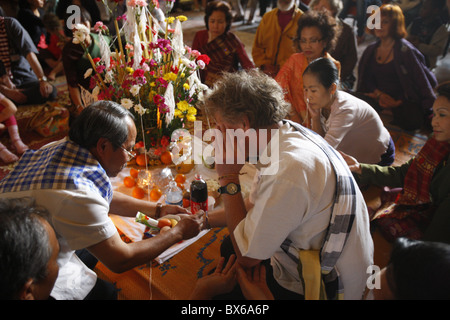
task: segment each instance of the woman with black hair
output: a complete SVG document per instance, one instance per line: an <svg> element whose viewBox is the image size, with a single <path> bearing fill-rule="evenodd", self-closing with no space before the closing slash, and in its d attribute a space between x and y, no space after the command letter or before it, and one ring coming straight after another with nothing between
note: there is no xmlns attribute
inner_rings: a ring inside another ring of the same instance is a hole
<svg viewBox="0 0 450 320"><path fill-rule="evenodd" d="M326 57L333 60L337 67L340 74L340 62L336 61L328 52L334 46L337 39L338 31L336 20L325 12L309 11L299 18L296 38L293 41L298 53L294 53L282 66L275 79L285 91L285 98L292 106L289 116L291 120L299 123L307 127L310 127L307 117L307 108L303 93L303 82L302 75L309 63L321 57Z"/></svg>
<svg viewBox="0 0 450 320"><path fill-rule="evenodd" d="M391 165L395 157L395 146L388 131L384 126L382 121L376 111L367 103L346 92L338 90L339 82L339 74L334 62L326 58L319 58L309 64L303 74L304 95L308 105L308 116L311 120L312 130L320 134L331 146L352 156L362 162L383 165Z"/></svg>
<svg viewBox="0 0 450 320"><path fill-rule="evenodd" d="M197 50L209 56L211 60L209 64L200 73L202 82L211 87L223 72L234 72L241 68L247 70L255 67L253 63L248 56L245 50L244 45L236 35L229 31L232 23L232 16L231 7L227 2L221 1L214 1L209 2L205 10L205 20L206 30L201 30L197 32L193 40L192 49Z"/></svg>
<svg viewBox="0 0 450 320"><path fill-rule="evenodd" d="M413 240L405 238L400 238L395 241L388 265L379 272L374 278L379 280L379 286L374 288L366 294L366 299L385 300L450 300L450 293L448 289L450 285L450 274L448 271L450 267L450 245L444 243Z"/></svg>
<svg viewBox="0 0 450 320"><path fill-rule="evenodd" d="M431 123L433 130L433 134L414 158L400 166L391 166L385 167L360 163L351 157L344 155L349 166L360 184L365 185L372 184L386 189L381 195L381 206L373 209L371 218L385 238L390 241L400 237L407 237L413 239L450 243L450 167L449 163L450 157L450 83L444 83L437 88L438 96L433 105L433 116Z"/></svg>

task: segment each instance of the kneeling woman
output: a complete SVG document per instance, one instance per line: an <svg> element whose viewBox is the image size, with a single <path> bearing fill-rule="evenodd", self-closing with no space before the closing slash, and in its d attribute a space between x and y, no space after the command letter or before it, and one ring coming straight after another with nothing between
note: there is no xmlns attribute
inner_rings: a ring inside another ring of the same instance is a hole
<svg viewBox="0 0 450 320"><path fill-rule="evenodd" d="M395 155L395 147L390 135L376 111L367 103L343 91L338 91L339 79L339 73L332 60L325 58L320 58L310 63L304 72L303 77L304 95L308 108L308 112L311 119L312 129L323 137L334 148L352 156L362 162L383 165L389 165L393 163Z"/></svg>

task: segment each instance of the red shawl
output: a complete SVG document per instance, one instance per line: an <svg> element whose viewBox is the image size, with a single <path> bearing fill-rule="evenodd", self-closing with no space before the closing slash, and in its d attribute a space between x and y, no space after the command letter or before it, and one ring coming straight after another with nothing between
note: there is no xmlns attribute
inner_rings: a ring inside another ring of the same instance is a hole
<svg viewBox="0 0 450 320"><path fill-rule="evenodd" d="M450 151L450 144L447 142L440 142L430 137L411 163L405 177L403 191L399 196L396 201L397 204L413 205L423 204L431 202L430 194L429 192L431 180L433 176L435 168L447 157Z"/></svg>

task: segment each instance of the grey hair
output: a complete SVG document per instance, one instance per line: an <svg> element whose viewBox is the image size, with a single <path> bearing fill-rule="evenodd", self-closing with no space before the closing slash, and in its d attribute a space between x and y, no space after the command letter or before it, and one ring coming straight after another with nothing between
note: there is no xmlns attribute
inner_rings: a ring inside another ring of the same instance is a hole
<svg viewBox="0 0 450 320"><path fill-rule="evenodd" d="M52 254L48 233L41 219L48 219L48 214L46 210L35 205L33 198L15 198L7 199L0 199L0 299L17 299L21 289L29 279L38 280L44 279L47 275L47 266Z"/></svg>
<svg viewBox="0 0 450 320"><path fill-rule="evenodd" d="M241 71L230 73L224 73L221 77L215 84L212 90L206 93L201 103L200 108L205 109L206 113L213 116L218 112L226 122L232 123L244 116L248 117L251 127L255 129L264 128L277 123L285 117L290 106L284 99L284 94L282 89L276 81L262 72L256 69L246 71Z"/></svg>
<svg viewBox="0 0 450 320"><path fill-rule="evenodd" d="M105 138L109 140L115 149L119 148L128 138L128 127L126 122L126 118L129 117L134 120L133 114L117 103L112 101L97 101L84 109L75 119L71 125L68 135L70 139L86 149L89 149L95 146L100 138Z"/></svg>
<svg viewBox="0 0 450 320"><path fill-rule="evenodd" d="M343 4L341 0L325 0L328 2L335 17L341 12L343 8ZM313 9L315 5L316 5L322 0L313 0L308 4L309 8Z"/></svg>

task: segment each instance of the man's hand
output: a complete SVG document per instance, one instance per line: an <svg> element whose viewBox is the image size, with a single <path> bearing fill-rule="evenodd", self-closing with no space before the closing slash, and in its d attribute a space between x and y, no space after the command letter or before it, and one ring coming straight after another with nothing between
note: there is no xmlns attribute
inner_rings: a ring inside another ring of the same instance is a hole
<svg viewBox="0 0 450 320"><path fill-rule="evenodd" d="M53 88L51 84L46 81L40 81L40 92L42 97L47 98L49 97L53 90Z"/></svg>
<svg viewBox="0 0 450 320"><path fill-rule="evenodd" d="M161 217L165 216L166 215L173 215L184 214L188 214L191 212L185 208L181 207L177 205L163 205L161 209Z"/></svg>
<svg viewBox="0 0 450 320"><path fill-rule="evenodd" d="M231 255L224 269L223 265L225 259L221 257L215 270L212 274L204 276L197 281L196 286L193 291L190 298L193 300L208 300L218 295L230 292L234 288L236 284L235 272L236 268L235 259L235 255Z"/></svg>
<svg viewBox="0 0 450 320"><path fill-rule="evenodd" d="M181 234L183 241L194 237L198 235L198 234L203 228L204 219L203 216L205 214L203 211L199 211L196 215L183 215L180 220L173 229Z"/></svg>
<svg viewBox="0 0 450 320"><path fill-rule="evenodd" d="M273 295L270 290L266 283L266 270L263 264L259 264L252 268L245 270L239 264L237 267L237 280L244 295L247 300L272 300L274 299Z"/></svg>
<svg viewBox="0 0 450 320"><path fill-rule="evenodd" d="M362 173L361 169L360 164L355 158L342 152L343 151L338 151L346 162L351 172L354 172L360 174Z"/></svg>

